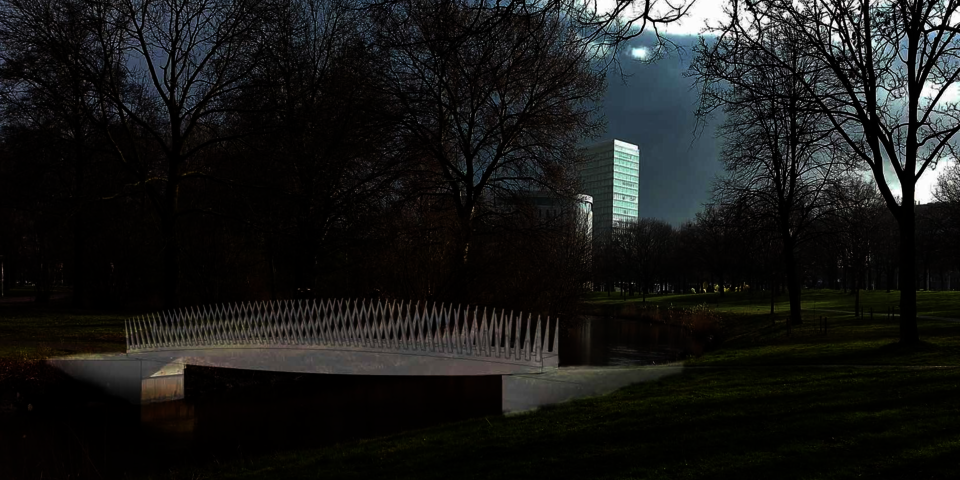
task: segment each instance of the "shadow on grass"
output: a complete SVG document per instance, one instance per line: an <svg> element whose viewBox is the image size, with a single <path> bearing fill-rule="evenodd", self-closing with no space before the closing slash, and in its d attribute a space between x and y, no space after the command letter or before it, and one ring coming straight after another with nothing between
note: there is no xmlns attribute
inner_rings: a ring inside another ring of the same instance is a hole
<svg viewBox="0 0 960 480"><path fill-rule="evenodd" d="M205 470L161 474L151 478L190 478L197 475L224 478L417 478L649 478L653 479L720 478L919 478L954 478L960 461L960 408L955 401L960 369L918 371L865 369L739 369L695 372L630 387L609 396L578 401L530 414L507 418L492 417L324 449L287 453Z"/></svg>

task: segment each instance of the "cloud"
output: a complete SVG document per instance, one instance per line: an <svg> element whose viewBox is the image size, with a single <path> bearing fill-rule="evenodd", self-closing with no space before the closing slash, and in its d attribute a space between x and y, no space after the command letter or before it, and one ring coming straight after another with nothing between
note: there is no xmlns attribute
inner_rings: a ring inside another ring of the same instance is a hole
<svg viewBox="0 0 960 480"><path fill-rule="evenodd" d="M921 204L933 203L934 199L934 192L939 178L955 160L947 159L941 159L935 169L928 168L918 180L915 187L915 201ZM889 162L885 161L884 166L885 179L892 193L897 197L902 197L902 191L900 183L896 176L892 166ZM871 180L875 179L873 174L866 170L863 175Z"/></svg>
<svg viewBox="0 0 960 480"><path fill-rule="evenodd" d="M940 104L947 103L957 103L960 99L960 85L955 83L948 85L945 91L939 102ZM921 92L921 96L932 100L937 95L943 86L931 82L926 84Z"/></svg>
<svg viewBox="0 0 960 480"><path fill-rule="evenodd" d="M697 119L695 113L699 103L699 90L692 88L692 79L684 76L692 59L691 55L677 55L668 48L664 58L652 63L633 61L622 62L624 78L616 68L608 71L608 91L602 108L608 123L603 139L615 138L639 145L641 152L639 207L641 217L659 218L675 225L694 218L695 213L710 201L710 192L715 175L722 172L722 165L719 161L719 148L714 129L723 119L721 115L711 120L701 135L695 135ZM650 33L624 47L623 55L633 57L635 50L645 48L652 57ZM688 51L694 46L697 38L686 36L672 36L669 38Z"/></svg>
<svg viewBox="0 0 960 480"><path fill-rule="evenodd" d="M650 52L648 48L643 46L639 47L631 47L629 51L629 55L635 59L641 60L645 60L649 58Z"/></svg>
<svg viewBox="0 0 960 480"><path fill-rule="evenodd" d="M701 34L708 20L714 24L724 18L723 9L726 0L696 0L685 16L681 20L671 23L657 26L660 33L681 36ZM654 17L670 11L669 3L677 6L689 4L692 0L681 0L673 1L657 0L654 5L653 13ZM602 13L611 12L616 6L618 0L583 0L591 7L596 6L598 12ZM623 20L630 20L636 17L642 10L644 2L634 1L632 5L624 10L620 16ZM653 28L648 25L648 31L652 32ZM634 26L639 28L639 24Z"/></svg>

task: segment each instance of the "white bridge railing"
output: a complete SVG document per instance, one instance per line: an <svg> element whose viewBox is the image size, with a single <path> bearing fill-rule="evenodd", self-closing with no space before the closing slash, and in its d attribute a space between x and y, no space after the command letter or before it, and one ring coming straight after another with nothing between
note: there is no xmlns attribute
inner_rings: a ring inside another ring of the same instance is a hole
<svg viewBox="0 0 960 480"><path fill-rule="evenodd" d="M374 353L400 353L494 361L543 367L557 367L559 320L523 318L510 312L437 304L429 306L411 302L390 302L354 300L287 300L192 307L148 315L128 320L125 326L128 353L174 350L199 350L211 348L265 348L344 349Z"/></svg>

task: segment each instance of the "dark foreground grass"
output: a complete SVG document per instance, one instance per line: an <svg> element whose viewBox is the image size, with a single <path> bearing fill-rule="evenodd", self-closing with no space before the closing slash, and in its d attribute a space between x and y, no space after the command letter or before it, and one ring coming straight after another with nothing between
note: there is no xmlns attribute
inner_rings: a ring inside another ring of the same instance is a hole
<svg viewBox="0 0 960 480"><path fill-rule="evenodd" d="M381 438L151 475L150 479L217 478L240 479L485 478L751 479L758 478L822 479L868 478L937 479L958 478L960 468L960 324L928 321L921 324L924 340L919 346L897 346L897 325L840 315L824 334L811 319L787 335L783 316L775 325L767 315L736 314L724 320L727 338L722 348L687 363L683 374L625 388L611 395L571 402L519 416L483 418Z"/></svg>
<svg viewBox="0 0 960 480"><path fill-rule="evenodd" d="M867 478L956 478L960 464L960 369L849 368L807 368L769 369L754 368L720 369L693 368L683 374L655 382L631 386L608 396L572 402L531 414L512 417L490 417L366 441L313 450L286 453L195 470L167 472L150 478L306 479L415 478L642 478L654 479Z"/></svg>
<svg viewBox="0 0 960 480"><path fill-rule="evenodd" d="M896 345L898 324L878 315L872 320L831 313L825 334L813 313L805 311L805 324L787 334L784 315L750 314L755 306L743 299L742 309L725 313L722 347L687 363L684 373L655 382L631 386L607 396L576 401L513 417L493 416L385 437L161 472L145 476L150 479L451 478L644 478L656 479L715 478L826 478L957 478L960 473L960 333L960 323L920 321L921 344L907 347ZM79 351L122 351L122 316L33 309L0 311L0 357L72 353Z"/></svg>

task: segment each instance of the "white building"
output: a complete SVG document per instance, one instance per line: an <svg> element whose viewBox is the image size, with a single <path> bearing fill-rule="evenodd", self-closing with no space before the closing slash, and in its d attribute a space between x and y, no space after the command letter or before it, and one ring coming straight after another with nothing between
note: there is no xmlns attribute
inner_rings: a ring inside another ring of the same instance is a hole
<svg viewBox="0 0 960 480"><path fill-rule="evenodd" d="M578 194L573 202L565 201L548 191L525 191L519 197L507 201L501 205L494 201L494 208L503 208L503 206L515 207L517 201L528 202L536 209L536 216L542 222L549 222L556 217L572 215L583 232L589 236L592 230L593 222L593 200L590 195Z"/></svg>

